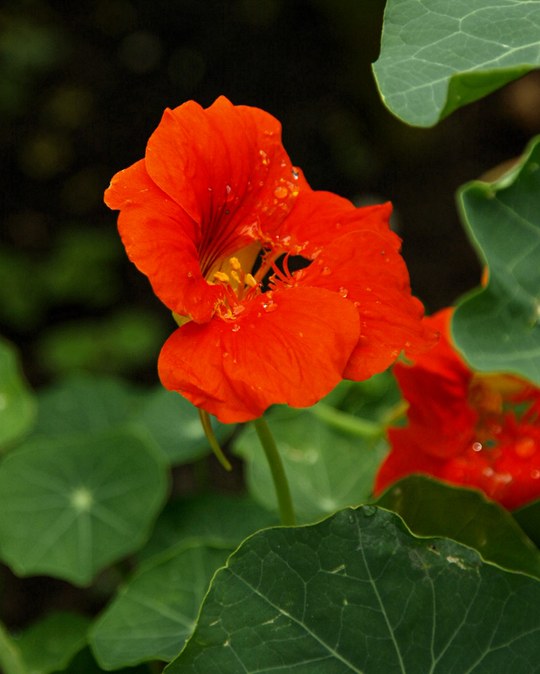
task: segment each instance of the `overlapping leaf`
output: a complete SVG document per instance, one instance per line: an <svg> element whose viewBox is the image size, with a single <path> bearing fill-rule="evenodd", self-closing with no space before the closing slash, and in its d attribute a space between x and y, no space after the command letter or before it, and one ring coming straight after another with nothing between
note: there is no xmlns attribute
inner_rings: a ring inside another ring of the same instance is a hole
<svg viewBox="0 0 540 674"><path fill-rule="evenodd" d="M487 499L480 491L455 487L424 476L414 475L397 482L386 490L375 503L380 506L398 513L415 535L447 537L476 549L485 560L499 564L505 568L525 572L540 578L540 552L520 528L510 513L494 502Z"/></svg>
<svg viewBox="0 0 540 674"><path fill-rule="evenodd" d="M527 150L522 161L513 171L494 183L472 182L461 190L459 197L464 222L482 260L487 263L489 274L488 285L475 291L465 298L457 308L453 318L452 329L456 343L468 362L477 370L510 372L525 377L540 386L540 139L536 139Z"/></svg>
<svg viewBox="0 0 540 674"><path fill-rule="evenodd" d="M270 529L252 536L230 557L226 567L216 574L199 616L197 628L180 656L166 669L167 674L235 674L242 672L321 674L371 673L400 674L467 672L478 674L500 674L538 671L540 624L540 582L526 575L509 572L482 561L476 551L446 539L413 537L396 514L370 506L342 511L315 526Z"/></svg>
<svg viewBox="0 0 540 674"><path fill-rule="evenodd" d="M479 99L540 65L540 4L525 0L388 0L385 12L380 57L374 65L374 72L383 100L392 112L406 122L418 126L431 126L461 106Z"/></svg>

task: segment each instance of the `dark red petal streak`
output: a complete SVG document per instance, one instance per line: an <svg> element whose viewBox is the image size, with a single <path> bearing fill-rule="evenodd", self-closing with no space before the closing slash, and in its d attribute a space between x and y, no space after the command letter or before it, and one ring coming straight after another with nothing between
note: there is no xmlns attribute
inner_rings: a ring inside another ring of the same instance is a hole
<svg viewBox="0 0 540 674"><path fill-rule="evenodd" d="M173 110L166 110L158 127L149 139L145 159L148 173L158 186L199 224L194 240L200 255L203 274L207 273L219 258L232 254L258 236L267 221L277 227L286 218L296 198L292 189L310 189L304 179L293 180L293 166L281 143L281 126L275 118L260 109L243 106L233 106L225 97L219 97L213 105L206 109L191 101Z"/></svg>
<svg viewBox="0 0 540 674"><path fill-rule="evenodd" d="M285 403L297 408L312 405L331 390L342 378L343 370L359 336L358 315L353 305L336 294L324 289L295 287L274 291L269 311L263 306L269 304L268 295L262 295L246 305L246 309L234 323L217 320L205 325L187 324L173 334L163 347L158 364L161 381L166 388L180 392L195 404L202 407L226 423L245 421L259 417L270 404Z"/></svg>
<svg viewBox="0 0 540 674"><path fill-rule="evenodd" d="M198 253L194 244L196 226L192 219L151 180L146 171L144 161L140 161L115 175L104 197L108 207L121 209L118 220L119 232L129 258L149 279L155 293L171 310L183 315L190 315L197 321L210 320L216 300L224 294L221 287L208 285L201 275L198 259Z"/></svg>

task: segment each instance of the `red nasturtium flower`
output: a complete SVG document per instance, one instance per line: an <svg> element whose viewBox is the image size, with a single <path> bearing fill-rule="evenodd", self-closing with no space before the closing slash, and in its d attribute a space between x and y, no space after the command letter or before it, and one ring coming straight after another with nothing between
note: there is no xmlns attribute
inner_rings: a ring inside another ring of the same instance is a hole
<svg viewBox="0 0 540 674"><path fill-rule="evenodd" d="M450 338L451 309L446 309L427 319L427 323L440 332L440 341L432 350L418 356L413 366L400 363L395 365L394 371L403 394L408 403L407 426L388 430L391 450L378 472L376 486L377 493L400 478L413 473L427 474L454 484L478 488L507 508L513 509L540 497L540 389L522 379L512 375L478 373L471 370L456 352Z"/></svg>
<svg viewBox="0 0 540 674"><path fill-rule="evenodd" d="M108 207L120 210L118 226L128 256L149 279L157 296L172 310L180 327L169 337L160 354L158 368L163 386L180 394L226 423L258 418L270 404L285 403L297 407L310 406L326 394L343 378L362 380L388 367L403 349L412 354L426 347L431 340L422 322L422 305L411 296L407 270L399 252L400 240L389 228L390 204L359 208L332 193L312 191L299 169L293 166L282 145L280 123L268 113L256 108L233 105L222 96L206 109L191 101L165 113L147 145L145 158L115 175L104 197Z"/></svg>

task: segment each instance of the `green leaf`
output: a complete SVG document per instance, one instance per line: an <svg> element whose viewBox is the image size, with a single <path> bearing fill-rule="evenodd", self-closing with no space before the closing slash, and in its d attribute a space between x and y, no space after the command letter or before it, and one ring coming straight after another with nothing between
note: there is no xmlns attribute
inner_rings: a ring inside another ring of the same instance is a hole
<svg viewBox="0 0 540 674"><path fill-rule="evenodd" d="M536 545L540 548L540 500L537 500L511 513L519 525Z"/></svg>
<svg viewBox="0 0 540 674"><path fill-rule="evenodd" d="M210 493L193 498L175 501L167 505L156 522L151 539L139 554L138 558L146 559L175 545L180 541L203 542L235 547L245 538L256 531L279 523L275 514L258 505L250 496Z"/></svg>
<svg viewBox="0 0 540 674"><path fill-rule="evenodd" d="M43 619L26 630L15 642L22 655L28 674L47 674L65 669L74 656L86 645L86 633L90 622L89 618L73 613L59 612L50 614Z"/></svg>
<svg viewBox="0 0 540 674"><path fill-rule="evenodd" d="M156 659L170 661L181 649L185 640L193 631L200 604L216 569L224 563L232 549L192 543L179 545L147 563L120 592L97 621L89 635L90 643L97 661L103 668L110 669Z"/></svg>
<svg viewBox="0 0 540 674"><path fill-rule="evenodd" d="M197 409L190 403L175 392L167 391L160 386L145 390L131 385L122 380L100 375L79 373L68 376L41 392L39 396L38 416L35 430L35 434L58 435L69 433L98 433L103 431L138 426L147 432L173 464L187 463L208 455L211 451L201 425ZM215 432L220 442L225 442L235 426L215 423Z"/></svg>
<svg viewBox="0 0 540 674"><path fill-rule="evenodd" d="M484 560L495 563L507 569L528 573L540 578L540 552L520 528L510 513L484 496L480 491L455 487L424 476L413 475L395 483L377 499L376 504L399 514L413 533L422 536L438 536L450 538L475 549L481 554Z"/></svg>
<svg viewBox="0 0 540 674"><path fill-rule="evenodd" d="M380 56L373 66L374 74L384 102L393 113L407 123L423 127L432 126L458 108L481 98L540 65L540 5L525 0L388 0L385 11Z"/></svg>
<svg viewBox="0 0 540 674"><path fill-rule="evenodd" d="M411 535L397 515L371 506L343 511L314 526L268 529L249 538L229 559L226 567L217 572L201 610L196 630L179 657L166 668L167 674L236 674L240 672L261 672L307 674L378 673L391 674L448 673L501 674L538 671L540 620L540 583L529 576L506 571L482 561L477 552L447 539L420 539Z"/></svg>
<svg viewBox="0 0 540 674"><path fill-rule="evenodd" d="M17 355L15 349L6 341L0 339L0 449L4 448L19 439L28 432L34 420L35 410L35 404L33 396L21 373Z"/></svg>
<svg viewBox="0 0 540 674"><path fill-rule="evenodd" d="M278 408L268 415L268 423L277 443L290 486L296 515L302 521L311 521L345 506L358 504L368 499L371 494L375 473L386 451L386 443L381 439L379 426L325 406L322 414L316 408L300 411ZM249 490L252 496L268 508L276 510L277 506L274 487L266 457L258 441L254 430L250 425L237 441L234 448L247 460L247 478ZM366 423L372 431L371 436L366 438L364 434ZM326 418L326 413L330 414L332 419ZM339 423L335 423L335 418L339 418Z"/></svg>
<svg viewBox="0 0 540 674"><path fill-rule="evenodd" d="M2 623L0 623L0 671L6 674L27 674L19 648L15 644L13 639L8 633Z"/></svg>
<svg viewBox="0 0 540 674"><path fill-rule="evenodd" d="M62 578L81 585L88 584L98 570L139 548L148 536L149 529L163 503L167 489L167 476L161 454L145 439L128 430L93 437L63 436L54 439L36 438L27 441L16 451L8 455L0 465L0 492L3 498L0 513L0 556L18 575L46 574Z"/></svg>
<svg viewBox="0 0 540 674"><path fill-rule="evenodd" d="M540 384L540 136L528 148L521 163L510 173L493 183L473 182L460 189L459 198L464 223L481 259L488 264L489 278L487 286L473 292L463 299L454 313L452 327L454 338L458 347L472 367L478 370L513 373Z"/></svg>

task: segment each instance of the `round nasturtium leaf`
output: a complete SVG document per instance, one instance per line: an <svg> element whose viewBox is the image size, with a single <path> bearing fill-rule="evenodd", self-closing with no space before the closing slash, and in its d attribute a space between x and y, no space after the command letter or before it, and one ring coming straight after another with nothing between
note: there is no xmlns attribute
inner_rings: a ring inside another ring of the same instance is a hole
<svg viewBox="0 0 540 674"><path fill-rule="evenodd" d="M487 264L488 276L487 285L471 293L460 302L453 316L452 331L457 346L472 367L484 371L515 373L540 385L540 137L536 137L527 149L522 160L512 171L493 183L476 181L464 186L458 194L463 220L471 240L483 262Z"/></svg>
<svg viewBox="0 0 540 674"><path fill-rule="evenodd" d="M150 527L165 499L168 483L165 462L157 449L136 433L126 430L98 436L60 436L56 438L37 437L27 441L20 449L8 455L0 465L0 558L20 575L46 574L65 579L80 585L88 584L99 570L139 548L148 537Z"/></svg>
<svg viewBox="0 0 540 674"><path fill-rule="evenodd" d="M35 409L35 402L29 388L21 374L16 351L7 341L0 339L0 450L22 437L30 428L34 419Z"/></svg>
<svg viewBox="0 0 540 674"><path fill-rule="evenodd" d="M268 529L249 537L214 576L199 615L197 627L181 654L166 669L167 674L236 674L243 672L314 674L420 674L537 672L540 652L540 583L528 575L511 572L483 561L476 551L448 539L415 537L396 514L369 505L355 509L346 509L316 525Z"/></svg>

